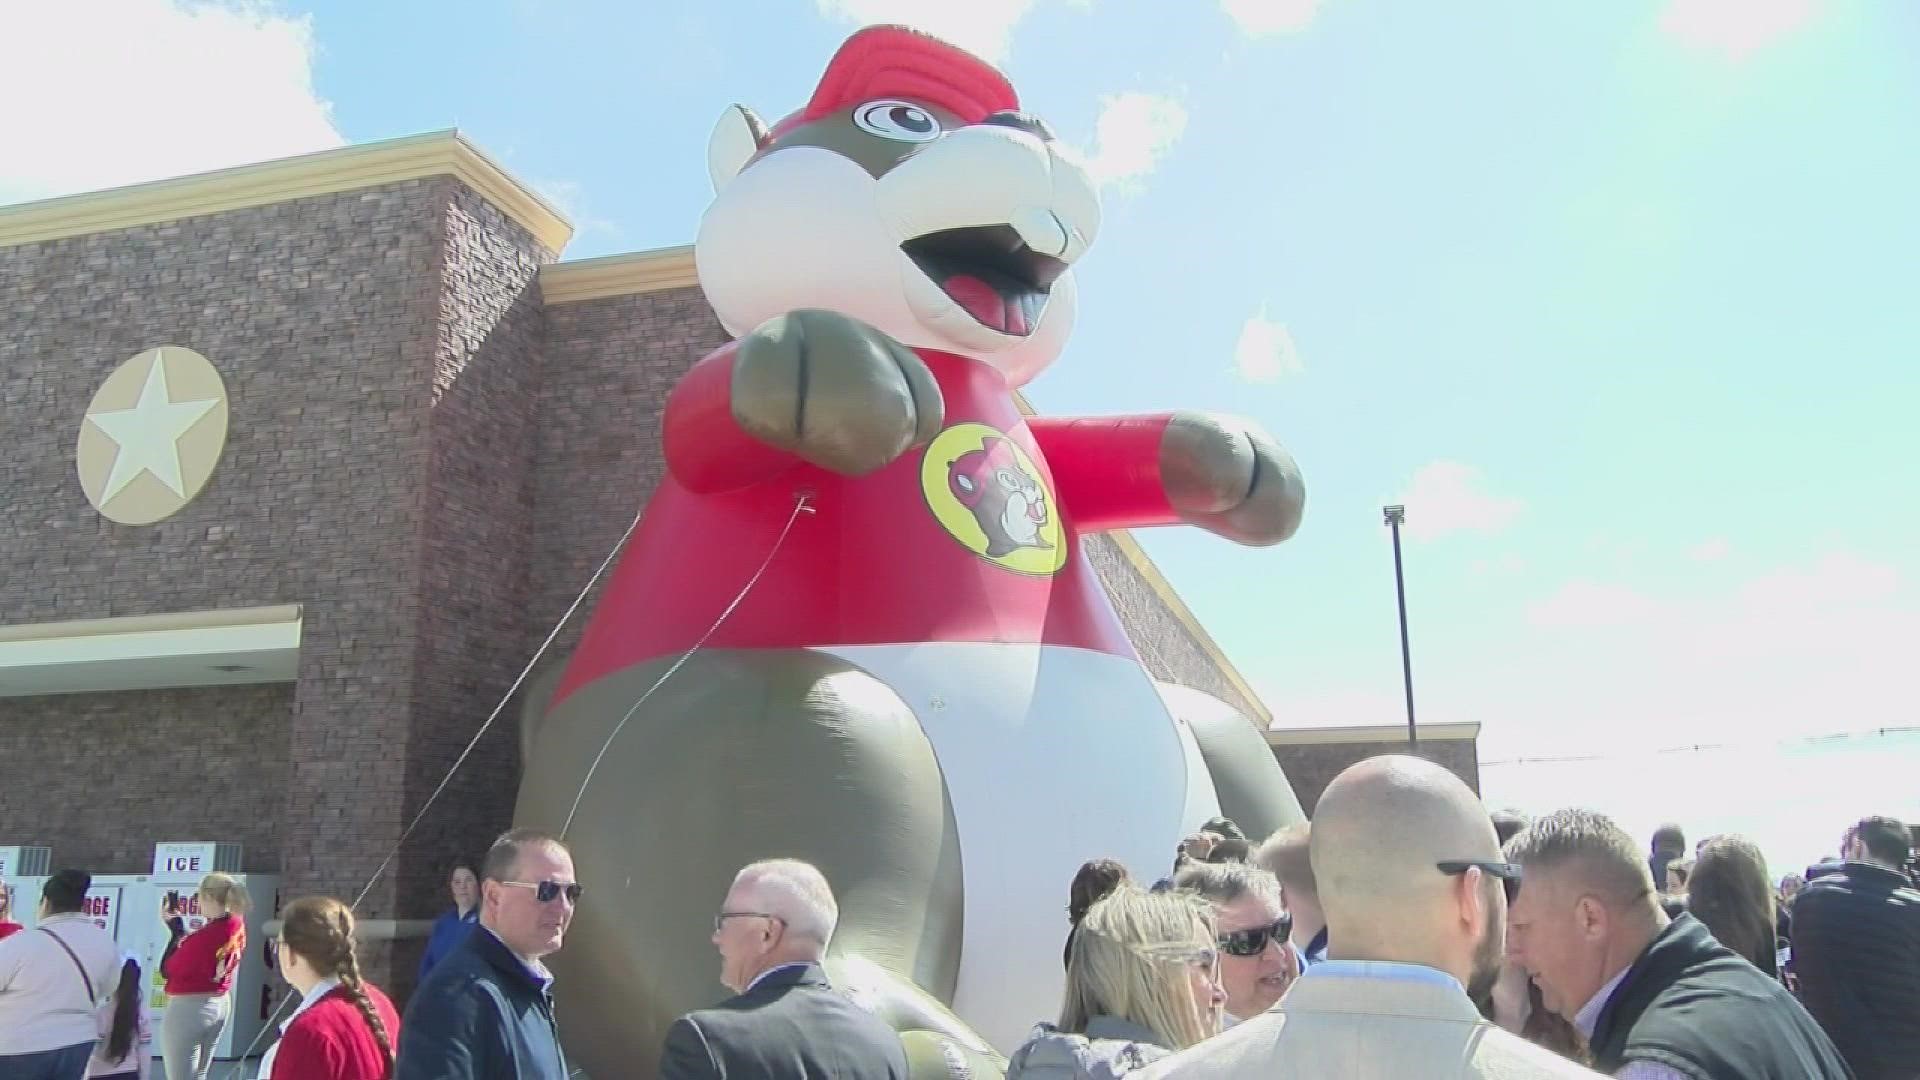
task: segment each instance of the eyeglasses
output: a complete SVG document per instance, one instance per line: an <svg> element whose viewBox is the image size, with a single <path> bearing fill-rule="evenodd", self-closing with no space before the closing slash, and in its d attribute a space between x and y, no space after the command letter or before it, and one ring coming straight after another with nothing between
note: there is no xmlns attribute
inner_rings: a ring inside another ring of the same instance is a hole
<svg viewBox="0 0 1920 1080"><path fill-rule="evenodd" d="M1258 955L1265 949L1270 940L1285 941L1290 935L1292 927L1291 916L1284 916L1270 924L1219 934L1217 941L1218 949L1224 954L1239 957L1249 957Z"/></svg>
<svg viewBox="0 0 1920 1080"><path fill-rule="evenodd" d="M537 902L548 903L564 895L569 903L577 905L583 893L583 886L576 882L558 882L550 880L544 880L537 883L502 880L500 884L509 886L534 889Z"/></svg>
<svg viewBox="0 0 1920 1080"><path fill-rule="evenodd" d="M1510 902L1516 898L1522 877L1522 869L1519 864L1497 861L1450 860L1436 863L1436 868L1448 875L1463 875L1468 869L1479 869L1482 873L1501 879L1506 898Z"/></svg>
<svg viewBox="0 0 1920 1080"><path fill-rule="evenodd" d="M721 911L714 916L714 930L716 934L721 931L726 920L745 917L762 918L785 925L785 920L779 916L766 913L746 911Z"/></svg>

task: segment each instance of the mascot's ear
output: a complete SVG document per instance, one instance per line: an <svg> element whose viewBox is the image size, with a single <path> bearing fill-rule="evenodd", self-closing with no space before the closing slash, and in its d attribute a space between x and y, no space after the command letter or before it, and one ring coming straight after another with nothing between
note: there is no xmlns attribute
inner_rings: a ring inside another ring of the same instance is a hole
<svg viewBox="0 0 1920 1080"><path fill-rule="evenodd" d="M767 127L751 109L737 104L728 107L719 119L710 138L708 150L708 164L711 181L716 192L723 188L768 141Z"/></svg>

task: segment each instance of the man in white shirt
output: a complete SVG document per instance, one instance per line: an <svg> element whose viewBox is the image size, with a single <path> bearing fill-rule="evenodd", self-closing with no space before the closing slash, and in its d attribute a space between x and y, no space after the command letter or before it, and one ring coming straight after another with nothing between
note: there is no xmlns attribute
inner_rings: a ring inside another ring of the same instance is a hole
<svg viewBox="0 0 1920 1080"><path fill-rule="evenodd" d="M97 1035L95 1007L115 990L120 951L110 934L96 926L82 911L92 878L84 870L66 869L50 878L43 890L38 928L13 934L0 943L0 1076L12 1080L83 1080Z"/></svg>
<svg viewBox="0 0 1920 1080"><path fill-rule="evenodd" d="M1495 975L1501 961L1505 905L1502 880L1515 871L1503 861L1488 813L1465 784L1438 766L1409 756L1371 758L1347 769L1328 786L1317 804L1310 839L1311 862L1330 931L1328 959L1307 969L1274 1009L1145 1070L1140 1077L1189 1077L1230 1080L1278 1077L1339 1077L1345 1080L1591 1078L1592 1073L1483 1020L1466 990Z"/></svg>

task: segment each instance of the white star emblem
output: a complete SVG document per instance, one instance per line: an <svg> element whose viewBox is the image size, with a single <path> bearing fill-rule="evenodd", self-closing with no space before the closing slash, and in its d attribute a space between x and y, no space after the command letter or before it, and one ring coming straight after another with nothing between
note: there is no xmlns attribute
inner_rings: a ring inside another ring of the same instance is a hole
<svg viewBox="0 0 1920 1080"><path fill-rule="evenodd" d="M220 403L218 398L176 402L170 399L166 378L163 348L155 350L138 402L130 409L89 414L86 419L116 443L118 450L98 504L106 504L142 472L148 472L184 500L186 496L177 444L180 437Z"/></svg>

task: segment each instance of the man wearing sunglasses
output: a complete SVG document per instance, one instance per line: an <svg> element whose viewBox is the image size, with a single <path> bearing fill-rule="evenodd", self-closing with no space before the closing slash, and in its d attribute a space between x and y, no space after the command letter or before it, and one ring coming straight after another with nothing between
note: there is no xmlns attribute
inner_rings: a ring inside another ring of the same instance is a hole
<svg viewBox="0 0 1920 1080"><path fill-rule="evenodd" d="M401 1033L393 1080L565 1080L568 1074L555 1023L551 991L552 977L542 959L559 950L582 893L568 850L557 839L530 829L509 831L493 844L482 865L480 923L434 970L412 998Z"/></svg>
<svg viewBox="0 0 1920 1080"><path fill-rule="evenodd" d="M1467 991L1494 976L1501 960L1506 897L1500 883L1516 871L1503 861L1488 813L1467 785L1440 767L1412 757L1390 756L1366 760L1346 770L1327 787L1316 806L1309 842L1311 861L1330 930L1328 959L1309 968L1274 1009L1151 1067L1140 1076L1236 1080L1273 1077L1426 1078L1433 1080L1569 1078L1595 1075L1482 1019Z"/></svg>
<svg viewBox="0 0 1920 1080"><path fill-rule="evenodd" d="M1213 905L1215 912L1220 983L1227 995L1223 1024L1228 1027L1269 1010L1289 988L1299 973L1297 955L1288 943L1292 923L1282 907L1278 882L1270 872L1244 863L1189 863L1175 877L1175 887L1199 894Z"/></svg>

